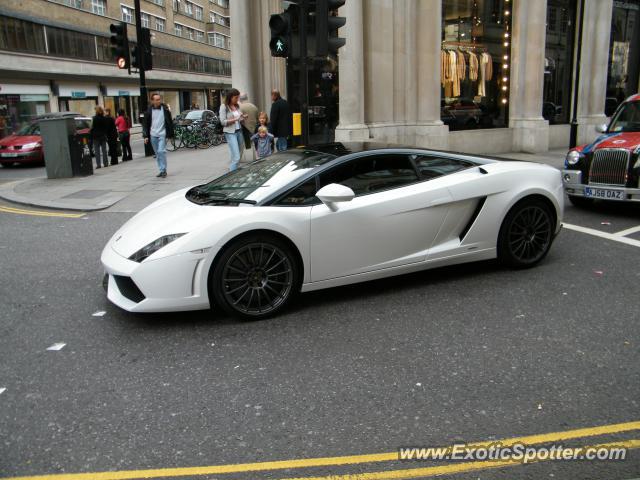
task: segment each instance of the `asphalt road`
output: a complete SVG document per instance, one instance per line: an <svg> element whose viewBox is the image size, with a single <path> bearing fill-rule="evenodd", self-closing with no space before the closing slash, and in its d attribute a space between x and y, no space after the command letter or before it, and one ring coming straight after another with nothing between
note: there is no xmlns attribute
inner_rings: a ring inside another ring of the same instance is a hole
<svg viewBox="0 0 640 480"><path fill-rule="evenodd" d="M443 269L302 295L287 313L265 322L239 322L215 312L133 316L109 304L101 287L100 251L109 237L130 215L98 212L78 217L30 215L0 206L0 391L0 444L0 477L44 474L189 467L390 452L404 446L438 446L460 441L482 441L640 421L640 327L637 300L640 289L640 248L605 236L640 224L640 209L600 205L590 212L567 207L565 222L606 233L604 237L564 228L544 263L528 271L510 271L489 262ZM478 470L444 477L466 479L558 478L563 479L630 479L640 476L640 450L630 450L624 462L552 462ZM291 469L263 472L197 475L189 470L174 471L170 478L260 479L318 476L440 466L447 462L385 462ZM565 446L598 444L640 438L636 430L560 442ZM46 350L57 342L66 344L61 350Z"/></svg>

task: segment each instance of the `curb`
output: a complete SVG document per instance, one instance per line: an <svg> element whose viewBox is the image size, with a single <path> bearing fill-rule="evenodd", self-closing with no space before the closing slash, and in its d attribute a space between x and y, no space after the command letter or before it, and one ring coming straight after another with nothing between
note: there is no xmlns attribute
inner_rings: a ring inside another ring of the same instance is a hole
<svg viewBox="0 0 640 480"><path fill-rule="evenodd" d="M87 206L81 207L65 204L59 202L43 200L35 201L27 197L15 193L14 187L16 186L34 179L28 179L11 182L0 187L0 199L13 203L27 206L69 211L88 212L104 210L114 205L117 201L109 205L101 206Z"/></svg>

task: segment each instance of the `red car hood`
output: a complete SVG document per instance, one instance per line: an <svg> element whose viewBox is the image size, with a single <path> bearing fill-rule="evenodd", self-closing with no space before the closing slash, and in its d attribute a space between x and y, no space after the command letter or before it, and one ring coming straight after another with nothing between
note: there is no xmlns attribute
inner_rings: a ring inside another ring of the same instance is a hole
<svg viewBox="0 0 640 480"><path fill-rule="evenodd" d="M36 142L41 142L41 136L37 135L19 136L15 135L11 135L11 136L4 138L0 140L0 145L7 146L21 146L25 144Z"/></svg>
<svg viewBox="0 0 640 480"><path fill-rule="evenodd" d="M615 132L613 133L607 133L600 136L592 143L584 147L582 150L585 153L602 148L621 148L629 150L633 150L640 145L640 132Z"/></svg>

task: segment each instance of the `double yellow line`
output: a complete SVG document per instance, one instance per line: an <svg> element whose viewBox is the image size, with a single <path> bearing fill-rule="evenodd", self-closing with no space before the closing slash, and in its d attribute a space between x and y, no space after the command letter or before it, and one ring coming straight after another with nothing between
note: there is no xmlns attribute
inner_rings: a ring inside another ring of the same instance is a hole
<svg viewBox="0 0 640 480"><path fill-rule="evenodd" d="M59 474L13 477L4 480L126 480L198 476L272 471L318 467L331 467L388 462L397 462L400 458L397 452L331 457L326 457L237 464L191 467L167 468L85 473ZM458 473L517 465L522 464L513 460L498 461L493 460L449 464L429 467L318 477L302 477L287 480L396 480ZM623 423L504 439L479 442L466 445L467 448L476 448L489 447L499 442L504 448L518 444L537 445L607 435L611 435L640 430L640 421ZM616 442L591 445L582 448L609 448L618 447L630 449L640 448L640 438ZM546 461L546 457L534 458L532 462Z"/></svg>
<svg viewBox="0 0 640 480"><path fill-rule="evenodd" d="M4 205L0 205L0 212L4 213L8 213L20 215L26 215L46 217L76 218L80 218L86 215L83 213L70 213L56 212L37 210L18 208L11 207Z"/></svg>

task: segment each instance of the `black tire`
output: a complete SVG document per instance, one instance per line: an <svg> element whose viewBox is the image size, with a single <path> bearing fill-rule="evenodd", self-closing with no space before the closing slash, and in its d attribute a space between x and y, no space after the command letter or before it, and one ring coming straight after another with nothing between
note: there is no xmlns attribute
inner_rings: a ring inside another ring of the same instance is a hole
<svg viewBox="0 0 640 480"><path fill-rule="evenodd" d="M545 201L535 198L525 198L512 207L504 219L499 232L497 253L498 259L502 264L515 268L529 268L540 262L547 254L553 241L556 224L555 216L551 208Z"/></svg>
<svg viewBox="0 0 640 480"><path fill-rule="evenodd" d="M593 205L593 199L572 195L568 195L569 200L572 205L576 207L582 208L589 207Z"/></svg>
<svg viewBox="0 0 640 480"><path fill-rule="evenodd" d="M300 288L301 272L295 253L287 243L275 236L261 233L242 236L229 244L217 259L210 277L209 291L216 305L231 315L244 320L261 320L272 316L283 310Z"/></svg>

